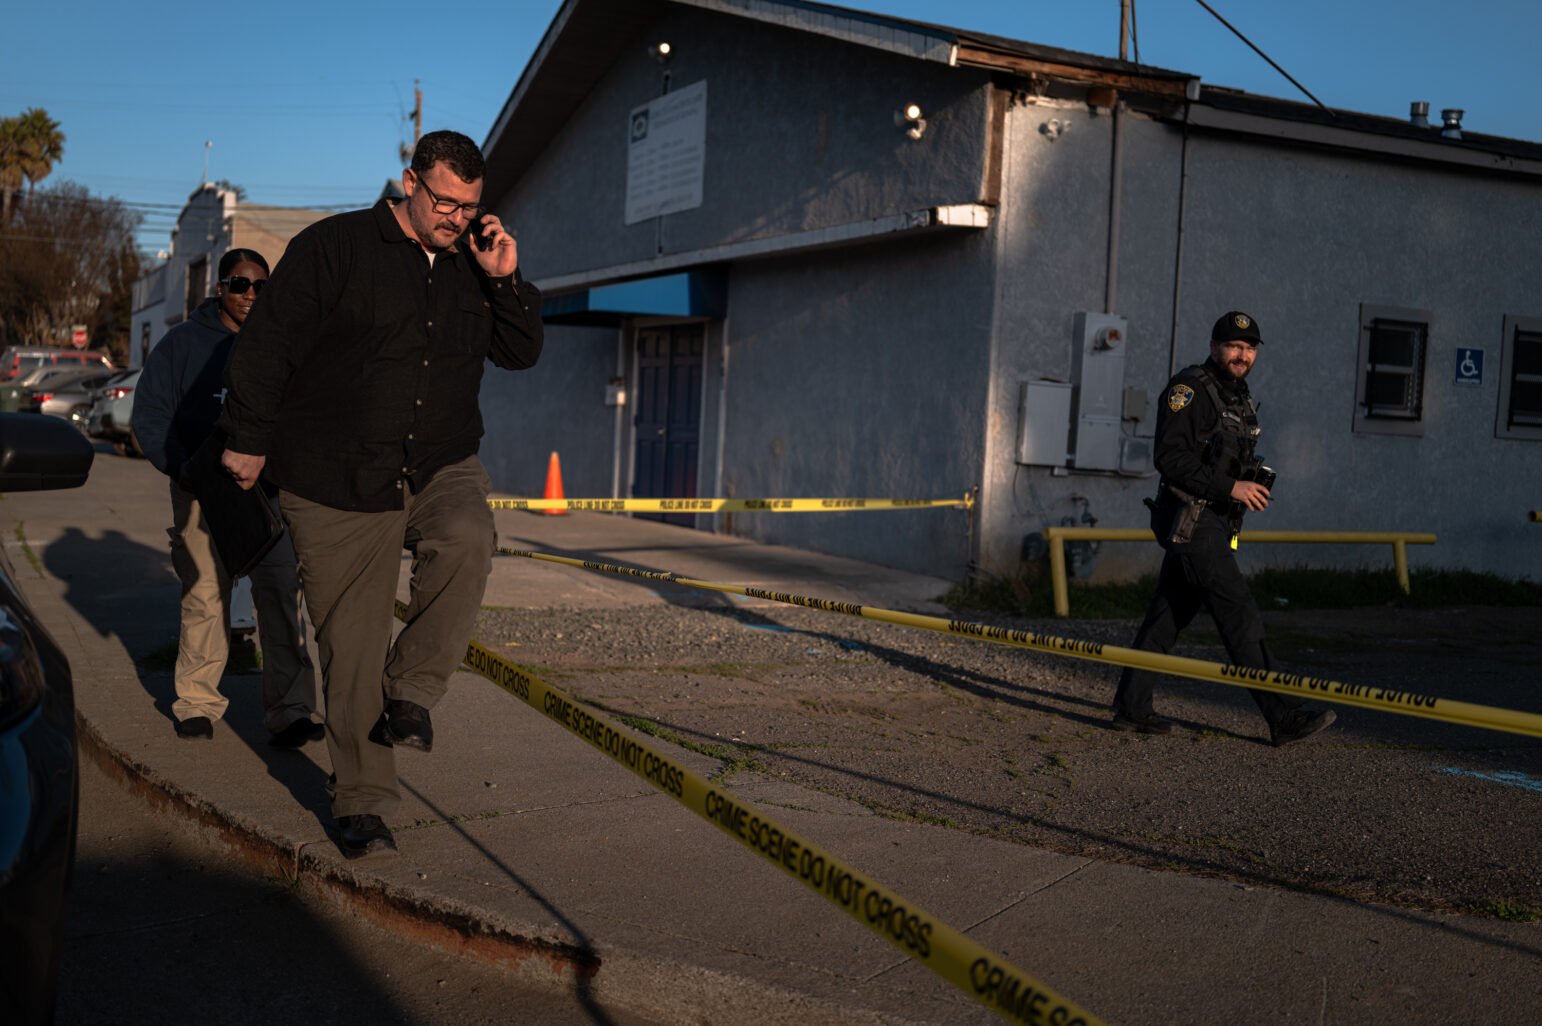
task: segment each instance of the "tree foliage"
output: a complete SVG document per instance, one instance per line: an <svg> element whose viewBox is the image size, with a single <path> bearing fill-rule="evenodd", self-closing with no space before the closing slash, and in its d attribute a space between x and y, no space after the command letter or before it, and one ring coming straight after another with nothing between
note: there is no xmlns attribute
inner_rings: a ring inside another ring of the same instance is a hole
<svg viewBox="0 0 1542 1026"><path fill-rule="evenodd" d="M34 185L50 174L54 165L62 158L65 137L58 122L54 120L41 108L29 108L20 115L0 119L0 195L4 196L0 208L0 226L9 225L14 209L14 198L25 182L30 193Z"/></svg>
<svg viewBox="0 0 1542 1026"><path fill-rule="evenodd" d="M247 193L244 187L222 178L212 183L217 189L234 194L239 203L247 201Z"/></svg>
<svg viewBox="0 0 1542 1026"><path fill-rule="evenodd" d="M128 352L133 283L141 271L134 236L140 217L115 199L92 196L82 185L64 182L34 191L26 201L15 205L10 222L0 227L0 342L31 346L68 344L71 325L86 324L93 348L106 348L118 363Z"/></svg>

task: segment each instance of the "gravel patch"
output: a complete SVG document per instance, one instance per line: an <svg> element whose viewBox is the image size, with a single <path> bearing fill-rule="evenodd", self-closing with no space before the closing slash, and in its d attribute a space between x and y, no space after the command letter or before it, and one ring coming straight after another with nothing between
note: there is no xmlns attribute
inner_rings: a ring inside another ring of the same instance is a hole
<svg viewBox="0 0 1542 1026"><path fill-rule="evenodd" d="M1240 688L1168 677L1158 686L1157 707L1182 727L1167 737L1130 736L1106 728L1117 667L811 610L750 602L660 584L667 605L615 609L486 609L479 619L478 638L553 683L666 739L718 757L725 777L782 779L860 804L876 812L1089 857L1423 908L1508 916L1542 914L1542 742L1538 740L1341 706L1336 726L1310 741L1275 750L1249 696ZM1408 612L1389 609L1268 613L1272 651L1279 667L1341 680L1542 712L1542 609L1477 609ZM1130 644L1134 622L971 618L1118 645ZM1222 661L1218 638L1196 625L1177 654Z"/></svg>

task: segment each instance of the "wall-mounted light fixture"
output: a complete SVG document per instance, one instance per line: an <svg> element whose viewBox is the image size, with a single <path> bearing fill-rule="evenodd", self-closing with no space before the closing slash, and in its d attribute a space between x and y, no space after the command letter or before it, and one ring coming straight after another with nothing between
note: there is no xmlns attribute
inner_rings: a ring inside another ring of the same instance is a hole
<svg viewBox="0 0 1542 1026"><path fill-rule="evenodd" d="M649 46L648 52L655 60L661 64L665 64L669 62L672 56L673 49L670 43L666 41L661 41Z"/></svg>
<svg viewBox="0 0 1542 1026"><path fill-rule="evenodd" d="M1059 136L1069 129L1071 124L1070 120L1062 121L1057 118L1052 118L1040 124L1038 131L1045 136L1052 142L1059 138Z"/></svg>
<svg viewBox="0 0 1542 1026"><path fill-rule="evenodd" d="M895 125L906 129L906 134L912 139L920 139L925 132L926 124L922 109L918 103L908 103L900 110L895 112Z"/></svg>

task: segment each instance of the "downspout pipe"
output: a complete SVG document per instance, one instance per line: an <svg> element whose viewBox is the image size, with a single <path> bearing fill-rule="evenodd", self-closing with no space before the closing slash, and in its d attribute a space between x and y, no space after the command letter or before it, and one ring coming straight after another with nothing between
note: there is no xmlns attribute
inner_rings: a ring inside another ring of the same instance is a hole
<svg viewBox="0 0 1542 1026"><path fill-rule="evenodd" d="M1121 209L1122 178L1123 160L1121 103L1116 94L1113 107L1111 170L1106 267L1105 313L1114 314L1116 310Z"/></svg>
<svg viewBox="0 0 1542 1026"><path fill-rule="evenodd" d="M1120 233L1120 202L1122 187L1122 140L1120 104L1117 92L1115 92L1112 107L1112 146L1105 290L1105 313L1114 314L1116 306L1118 271L1118 249ZM1126 61L1128 57L1132 0L1121 0L1121 12L1119 34L1119 60Z"/></svg>
<svg viewBox="0 0 1542 1026"><path fill-rule="evenodd" d="M1168 376L1175 374L1178 364L1178 339L1182 284L1186 196L1189 148L1189 128L1188 109L1185 108L1181 149L1179 189L1172 294Z"/></svg>

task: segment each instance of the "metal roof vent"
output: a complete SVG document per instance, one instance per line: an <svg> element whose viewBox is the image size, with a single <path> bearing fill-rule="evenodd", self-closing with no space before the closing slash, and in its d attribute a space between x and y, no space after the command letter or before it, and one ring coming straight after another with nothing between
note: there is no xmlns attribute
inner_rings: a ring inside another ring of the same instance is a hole
<svg viewBox="0 0 1542 1026"><path fill-rule="evenodd" d="M1422 128L1430 128L1428 119L1429 105L1428 101L1413 101L1410 106L1409 122L1412 126Z"/></svg>
<svg viewBox="0 0 1542 1026"><path fill-rule="evenodd" d="M1441 116L1443 123L1441 134L1443 138L1456 139L1462 139L1461 126L1461 119L1466 111L1462 109L1453 109L1449 108L1441 110Z"/></svg>

